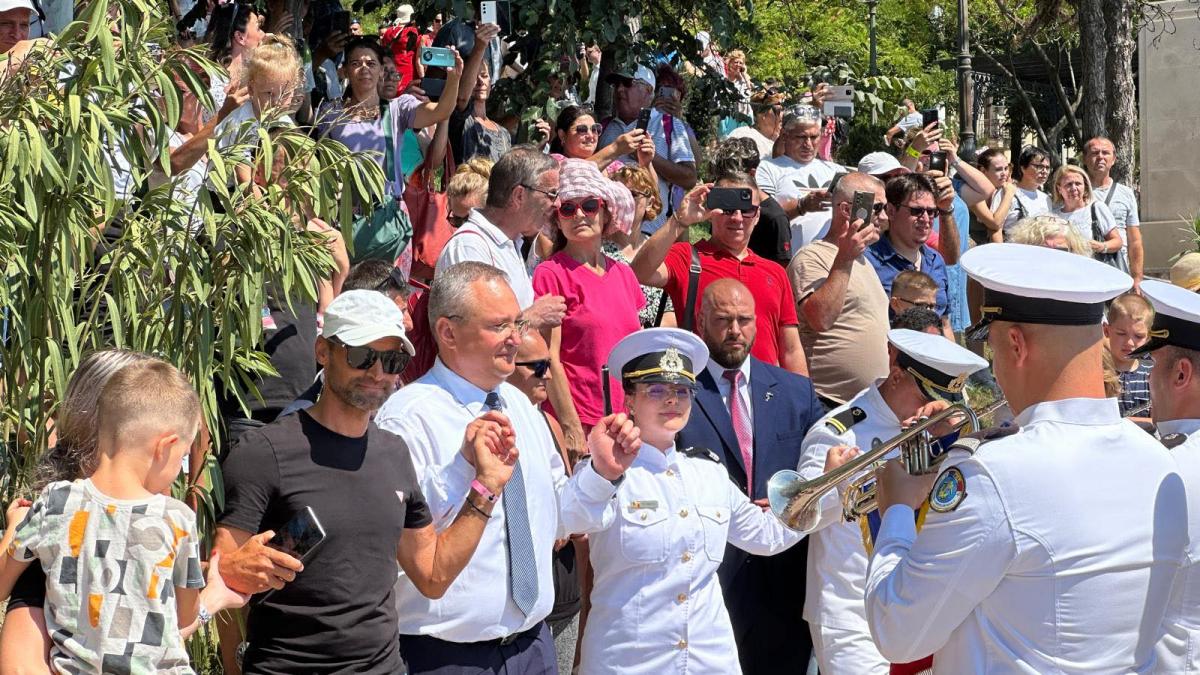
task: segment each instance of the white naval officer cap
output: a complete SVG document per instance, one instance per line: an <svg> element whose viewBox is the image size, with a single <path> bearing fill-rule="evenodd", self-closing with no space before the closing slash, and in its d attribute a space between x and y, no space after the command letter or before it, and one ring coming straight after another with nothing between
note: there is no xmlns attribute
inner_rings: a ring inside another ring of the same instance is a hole
<svg viewBox="0 0 1200 675"><path fill-rule="evenodd" d="M707 366L710 351L701 339L691 332L675 328L656 327L638 331L627 336L617 343L610 352L607 363L610 372L621 379L624 384L653 383L683 384L695 387L696 373Z"/></svg>
<svg viewBox="0 0 1200 675"><path fill-rule="evenodd" d="M932 400L945 400L951 402L961 402L962 391L968 378L971 374L989 366L986 360L940 335L904 329L893 329L888 332L888 341L899 351L898 364L913 376L922 392Z"/></svg>
<svg viewBox="0 0 1200 675"><path fill-rule="evenodd" d="M966 252L960 260L963 270L985 288L980 321L966 331L969 340L986 340L988 325L996 320L1032 324L1074 326L1101 324L1105 302L1130 289L1134 282L1129 275L1113 267L1087 257L1046 247L1009 243L980 245Z"/></svg>
<svg viewBox="0 0 1200 675"><path fill-rule="evenodd" d="M1131 355L1147 354L1164 346L1172 345L1186 349L1200 351L1200 295L1181 287L1157 280L1144 280L1140 287L1143 295L1149 300L1155 309L1155 317L1149 334L1150 338L1143 346L1133 351Z"/></svg>

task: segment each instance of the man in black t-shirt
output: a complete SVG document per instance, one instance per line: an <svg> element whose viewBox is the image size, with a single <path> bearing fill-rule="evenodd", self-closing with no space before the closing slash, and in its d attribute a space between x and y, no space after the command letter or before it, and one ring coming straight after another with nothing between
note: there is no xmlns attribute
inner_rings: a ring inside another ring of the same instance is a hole
<svg viewBox="0 0 1200 675"><path fill-rule="evenodd" d="M358 290L343 293L326 309L323 333L316 346L316 359L324 368L326 384L315 406L261 428L246 432L223 464L227 503L217 529L215 549L223 553L235 550L256 532L280 529L307 506L311 508L324 531L324 539L302 560L305 568L281 589L254 597L250 605L244 673L397 673L401 666L393 589L399 565L421 593L433 598L441 596L473 555L494 504L473 492L448 529L436 534L406 446L402 439L377 429L369 417L397 387L399 375L414 351L403 330L403 316L390 299L375 291ZM476 479L493 494L501 493L516 460L512 431L503 415L488 413L467 426L461 452L476 469Z"/></svg>
<svg viewBox="0 0 1200 675"><path fill-rule="evenodd" d="M760 191L760 218L750 235L749 249L759 256L778 263L786 268L789 264L794 253L791 249L791 230L789 213L775 198ZM713 174L718 176L733 172L739 172L754 176L761 158L753 139L743 137L726 139L717 145L710 160Z"/></svg>

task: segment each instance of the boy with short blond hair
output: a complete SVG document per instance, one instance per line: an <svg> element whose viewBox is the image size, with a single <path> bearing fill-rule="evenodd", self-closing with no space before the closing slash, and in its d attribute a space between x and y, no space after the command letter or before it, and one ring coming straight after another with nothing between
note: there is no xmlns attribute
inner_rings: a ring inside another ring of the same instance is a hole
<svg viewBox="0 0 1200 675"><path fill-rule="evenodd" d="M99 398L97 468L87 479L55 482L47 486L18 527L0 562L0 599L7 598L17 577L31 561L39 560L47 577L45 621L51 638L50 661L53 672L192 674L183 640L215 611L244 603L244 597L225 590L214 570L203 599L198 592L204 585L194 515L182 502L166 496L197 436L201 421L200 402L189 381L171 365L155 359L129 365L111 377Z"/></svg>
<svg viewBox="0 0 1200 675"><path fill-rule="evenodd" d="M1120 392L1118 399L1121 415L1125 416L1134 411L1138 411L1133 419L1150 418L1150 412L1145 406L1150 402L1149 379L1152 363L1130 355L1147 341L1154 316L1153 306L1141 296L1133 292L1128 292L1114 299L1108 309L1104 331L1107 346L1120 381Z"/></svg>

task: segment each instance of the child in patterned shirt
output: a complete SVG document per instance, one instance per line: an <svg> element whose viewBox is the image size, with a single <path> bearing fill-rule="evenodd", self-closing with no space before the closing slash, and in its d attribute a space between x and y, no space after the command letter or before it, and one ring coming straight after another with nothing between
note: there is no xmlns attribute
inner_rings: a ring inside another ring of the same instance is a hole
<svg viewBox="0 0 1200 675"><path fill-rule="evenodd" d="M1104 327L1107 348L1110 352L1120 382L1119 405L1121 416L1129 415L1131 420L1149 422L1150 410L1145 407L1150 401L1149 378L1152 363L1148 360L1129 356L1131 352L1140 347L1149 339L1149 327L1153 324L1154 308L1141 296L1133 292L1127 292L1113 300L1108 310Z"/></svg>
<svg viewBox="0 0 1200 675"><path fill-rule="evenodd" d="M171 365L155 359L127 366L110 379L98 400L98 466L86 480L55 482L46 487L19 525L4 538L11 541L0 559L0 600L7 598L17 578L30 562L38 559L47 577L45 621L51 640L50 671L61 673L192 673L183 642L208 616L222 609L244 605L246 598L225 588L213 557L207 589L202 575L194 515L183 503L164 495L180 472L183 458L197 437L200 421L200 400L185 377Z"/></svg>

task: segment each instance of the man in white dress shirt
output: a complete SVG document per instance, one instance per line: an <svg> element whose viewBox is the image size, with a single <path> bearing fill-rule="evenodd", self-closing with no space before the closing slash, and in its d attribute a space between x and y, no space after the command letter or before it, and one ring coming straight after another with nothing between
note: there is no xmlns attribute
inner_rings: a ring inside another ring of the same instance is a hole
<svg viewBox="0 0 1200 675"><path fill-rule="evenodd" d="M400 577L396 587L401 651L413 674L447 672L549 674L557 672L553 640L544 620L554 604L551 556L556 539L562 538L557 507L558 495L566 483L563 463L542 416L521 391L504 381L512 372L523 333L529 329L502 270L474 261L450 266L436 276L430 291L430 320L438 345L438 360L426 375L396 392L377 413L376 425L406 440L436 529L444 528L472 493L496 504L473 558L444 596L434 601L420 594L407 577ZM459 450L464 427L490 409L502 412L513 429L520 458L501 496L472 480L474 472Z"/></svg>
<svg viewBox="0 0 1200 675"><path fill-rule="evenodd" d="M1189 540L1184 566L1176 579L1164 624L1165 634L1156 649L1157 658L1156 673L1200 673L1200 525L1200 294L1156 280L1146 280L1141 285L1142 294L1153 304L1156 313L1150 340L1133 354L1149 354L1155 361L1150 377L1153 416L1161 440L1168 448L1184 481L1188 497L1187 517Z"/></svg>
<svg viewBox="0 0 1200 675"><path fill-rule="evenodd" d="M503 271L523 313L523 318L539 330L560 325L566 310L565 301L561 296L548 295L535 299L530 274L520 250L522 237L536 236L551 217L558 190L558 165L552 158L530 147L518 147L509 152L494 165L489 179L487 201L483 209L472 209L466 223L448 240L436 263L435 276L451 265L470 260L481 262L498 268Z"/></svg>
<svg viewBox="0 0 1200 675"><path fill-rule="evenodd" d="M878 472L879 511L884 515L868 570L865 598L867 620L880 653L900 663L932 652L934 673L1126 673L1152 670L1170 592L1187 544L1186 494L1172 457L1160 443L1120 417L1116 400L1104 397L1101 321L1105 302L1133 286L1129 275L1091 259L1048 248L1006 243L978 247L964 254L961 265L985 288L981 322L967 332L972 339L986 339L993 353L996 378L1016 415L1017 433L977 443L973 452L955 451L937 479L910 475L891 461ZM914 508L928 498L931 506L919 535L914 526Z"/></svg>
<svg viewBox="0 0 1200 675"><path fill-rule="evenodd" d="M829 448L846 445L865 451L900 434L905 422L945 406L937 401L958 402L967 376L987 366L987 361L939 335L900 329L888 332L888 374L821 419L805 437L798 472L806 481L821 477ZM819 669L822 673L888 674L889 664L872 642L864 612L863 599L868 556L859 522L845 522L838 492L831 492L821 501L822 511L820 522L810 541L804 618L809 622Z"/></svg>

